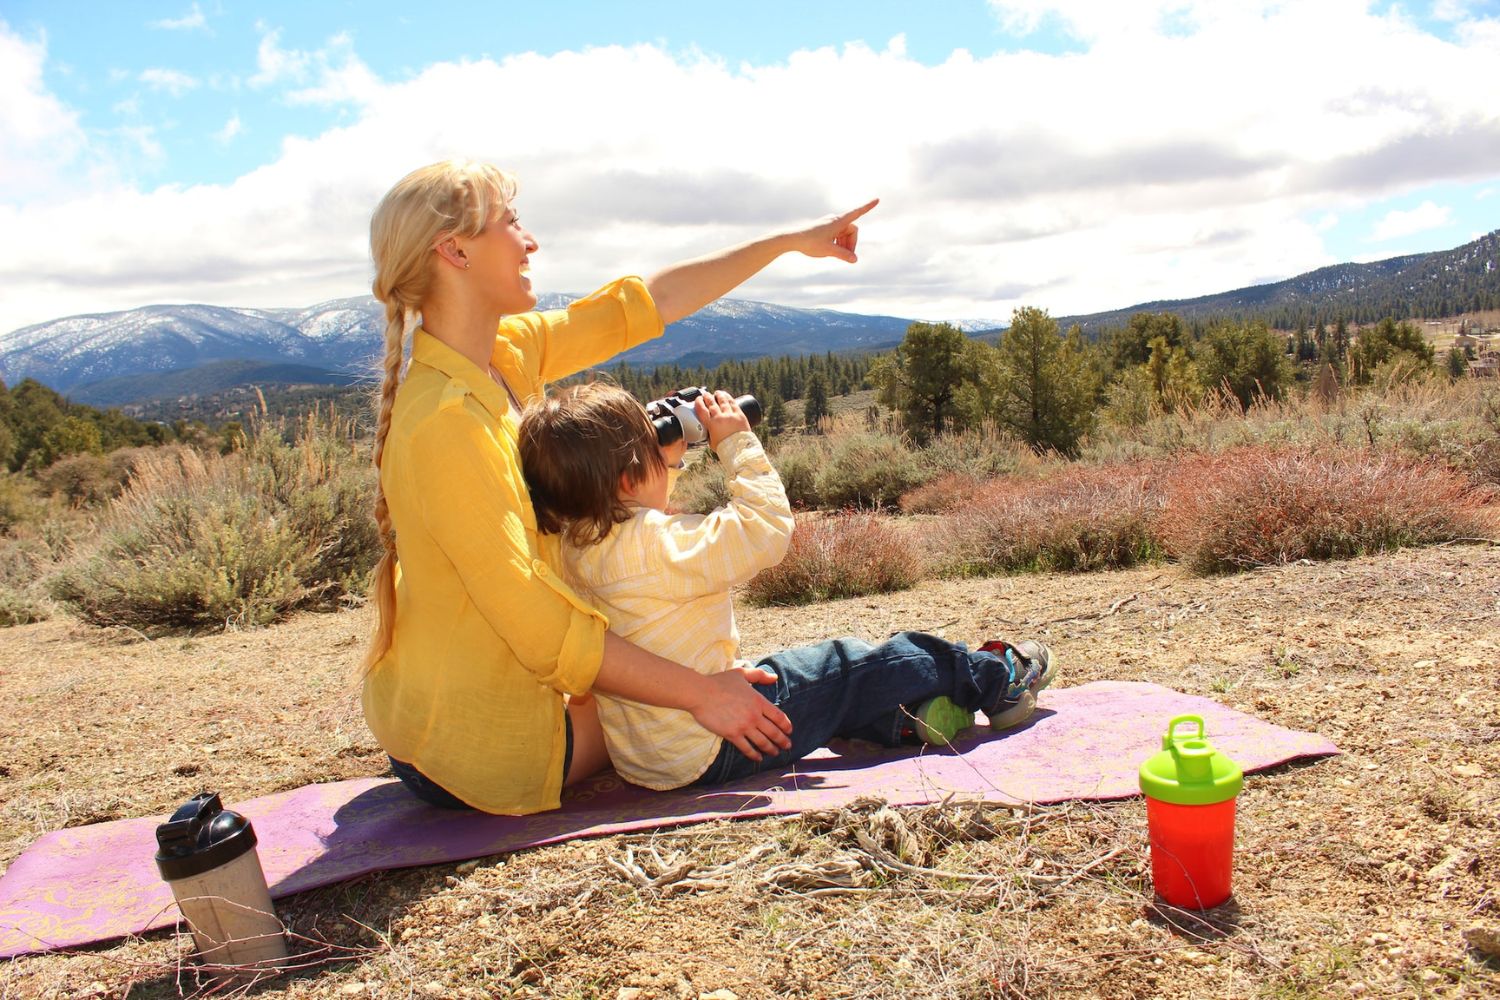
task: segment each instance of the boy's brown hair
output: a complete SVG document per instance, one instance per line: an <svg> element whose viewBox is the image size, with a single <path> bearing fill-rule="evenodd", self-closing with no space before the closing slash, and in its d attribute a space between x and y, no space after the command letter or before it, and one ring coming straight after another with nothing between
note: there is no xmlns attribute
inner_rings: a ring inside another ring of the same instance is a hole
<svg viewBox="0 0 1500 1000"><path fill-rule="evenodd" d="M640 484L652 472L665 475L665 464L658 446L656 433L643 405L626 391L609 383L596 382L567 388L528 408L521 421L519 439L523 468L540 530L564 535L574 545L585 546L601 542L615 525L632 517L632 509L619 498L621 474Z"/></svg>

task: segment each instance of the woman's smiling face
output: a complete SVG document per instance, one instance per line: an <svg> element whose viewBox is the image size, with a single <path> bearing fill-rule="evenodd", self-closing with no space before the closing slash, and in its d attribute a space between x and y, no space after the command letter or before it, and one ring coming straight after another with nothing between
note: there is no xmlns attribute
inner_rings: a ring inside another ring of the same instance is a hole
<svg viewBox="0 0 1500 1000"><path fill-rule="evenodd" d="M529 275L530 255L540 247L532 234L521 225L514 207L510 206L499 216L488 223L480 234L466 241L465 252L473 278L480 282L481 292L502 316L524 312L534 307L537 300Z"/></svg>

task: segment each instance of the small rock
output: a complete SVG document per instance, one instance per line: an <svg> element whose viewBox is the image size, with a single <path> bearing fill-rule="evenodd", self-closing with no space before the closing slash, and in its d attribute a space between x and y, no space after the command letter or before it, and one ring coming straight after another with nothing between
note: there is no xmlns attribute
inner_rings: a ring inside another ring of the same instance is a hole
<svg viewBox="0 0 1500 1000"><path fill-rule="evenodd" d="M1434 669L1437 665L1437 661L1432 659L1417 660L1413 665L1413 669L1418 670L1429 670Z"/></svg>
<svg viewBox="0 0 1500 1000"><path fill-rule="evenodd" d="M1485 776L1485 771L1482 766L1475 764L1461 764L1453 767L1453 773L1460 776L1476 778Z"/></svg>
<svg viewBox="0 0 1500 1000"><path fill-rule="evenodd" d="M1423 969L1419 974L1419 979L1427 985L1431 985L1443 980L1445 977L1440 973L1432 969Z"/></svg>
<svg viewBox="0 0 1500 1000"><path fill-rule="evenodd" d="M639 1000L643 993L643 989L636 987L621 987L617 993L616 1000Z"/></svg>
<svg viewBox="0 0 1500 1000"><path fill-rule="evenodd" d="M447 987L442 983L437 981L429 981L423 985L422 989L425 994L436 997L446 995L447 991Z"/></svg>
<svg viewBox="0 0 1500 1000"><path fill-rule="evenodd" d="M340 992L346 995L353 996L365 992L366 984L362 982L353 982L342 985Z"/></svg>
<svg viewBox="0 0 1500 1000"><path fill-rule="evenodd" d="M1463 931L1463 938L1471 947L1492 959L1500 958L1500 930L1494 927L1476 926Z"/></svg>
<svg viewBox="0 0 1500 1000"><path fill-rule="evenodd" d="M711 992L699 994L699 1000L738 1000L737 994L727 989L718 989Z"/></svg>
<svg viewBox="0 0 1500 1000"><path fill-rule="evenodd" d="M455 870L457 874L465 874L470 873L476 870L480 863L478 860L472 860L458 865Z"/></svg>

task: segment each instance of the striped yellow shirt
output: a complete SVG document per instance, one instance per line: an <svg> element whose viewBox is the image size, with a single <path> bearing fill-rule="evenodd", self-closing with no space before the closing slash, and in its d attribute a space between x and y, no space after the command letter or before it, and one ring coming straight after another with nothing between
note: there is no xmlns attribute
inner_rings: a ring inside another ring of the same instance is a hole
<svg viewBox="0 0 1500 1000"><path fill-rule="evenodd" d="M729 478L730 503L706 515L671 515L645 508L615 528L600 544L581 548L564 543L562 560L568 580L609 618L611 631L654 653L705 674L719 673L735 665L739 641L729 589L782 560L795 525L783 485L754 434L740 431L719 442L718 453ZM705 771L720 749L721 739L701 727L687 711L645 705L596 693L607 746L616 771L629 781L653 789L677 788L690 783Z"/></svg>

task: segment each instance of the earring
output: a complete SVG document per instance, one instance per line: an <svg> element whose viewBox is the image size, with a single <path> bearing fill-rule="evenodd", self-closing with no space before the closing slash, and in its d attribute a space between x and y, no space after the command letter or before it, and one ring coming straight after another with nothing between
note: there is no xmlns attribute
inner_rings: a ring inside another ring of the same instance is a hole
<svg viewBox="0 0 1500 1000"><path fill-rule="evenodd" d="M466 260L464 264L464 269L467 270L470 268L471 264L472 263Z"/></svg>

